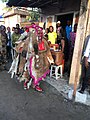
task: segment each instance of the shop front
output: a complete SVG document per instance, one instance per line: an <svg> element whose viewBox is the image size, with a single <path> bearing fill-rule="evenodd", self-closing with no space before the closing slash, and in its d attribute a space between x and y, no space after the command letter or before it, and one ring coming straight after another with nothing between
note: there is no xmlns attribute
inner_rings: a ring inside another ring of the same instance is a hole
<svg viewBox="0 0 90 120"><path fill-rule="evenodd" d="M72 0L74 1L70 0L69 1L67 0L52 0L46 1L48 0L38 1L33 0L35 1L30 0L30 1L28 0L27 2L24 0L20 0L22 1L18 0L17 2L14 0L9 0L9 3L8 1L7 5L12 6L28 7L32 7L33 8L37 7L37 8L41 9L41 21L40 21L43 28L43 25L45 25L44 28L47 28L52 25L54 27L54 31L56 31L56 23L57 21L61 21L62 27L65 28L67 23L67 20L70 20L71 22L72 28L76 22L77 24L78 22L80 7L81 0Z"/></svg>

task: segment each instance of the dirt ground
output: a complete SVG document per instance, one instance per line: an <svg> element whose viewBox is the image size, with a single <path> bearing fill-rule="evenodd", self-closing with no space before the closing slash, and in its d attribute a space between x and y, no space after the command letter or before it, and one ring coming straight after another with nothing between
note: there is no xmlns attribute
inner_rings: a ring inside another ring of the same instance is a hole
<svg viewBox="0 0 90 120"><path fill-rule="evenodd" d="M10 78L10 74L7 73L7 71L0 71L0 120L89 120L90 118L90 107L84 105L79 103L75 103L71 101L67 100L53 87L46 82L43 81L41 84L42 88L43 88L44 92L40 93L31 88L28 90L24 90L23 87L22 83L19 83L15 78L13 79Z"/></svg>

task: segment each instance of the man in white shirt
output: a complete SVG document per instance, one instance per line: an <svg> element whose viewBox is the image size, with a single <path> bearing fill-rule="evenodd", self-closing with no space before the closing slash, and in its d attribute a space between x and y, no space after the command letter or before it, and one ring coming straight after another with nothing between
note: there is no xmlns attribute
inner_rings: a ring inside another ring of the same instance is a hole
<svg viewBox="0 0 90 120"><path fill-rule="evenodd" d="M80 91L79 92L83 94L85 89L86 89L88 85L88 81L90 78L90 37L86 46L86 48L84 53L84 57L83 68L84 72L82 72L82 79L83 79L82 83L82 87Z"/></svg>

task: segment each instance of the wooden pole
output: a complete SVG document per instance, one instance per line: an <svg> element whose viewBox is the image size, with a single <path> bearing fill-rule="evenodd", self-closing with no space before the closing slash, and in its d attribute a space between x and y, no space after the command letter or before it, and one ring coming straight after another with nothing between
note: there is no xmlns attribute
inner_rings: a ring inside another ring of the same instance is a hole
<svg viewBox="0 0 90 120"><path fill-rule="evenodd" d="M77 85L79 81L80 73L79 75L80 71L80 63L82 51L83 46L85 37L86 37L87 28L89 16L90 2L90 0L81 0L80 12L78 25L76 38L74 52L72 62L71 71L70 75L69 84L75 85L74 86L74 95L75 95L77 87Z"/></svg>

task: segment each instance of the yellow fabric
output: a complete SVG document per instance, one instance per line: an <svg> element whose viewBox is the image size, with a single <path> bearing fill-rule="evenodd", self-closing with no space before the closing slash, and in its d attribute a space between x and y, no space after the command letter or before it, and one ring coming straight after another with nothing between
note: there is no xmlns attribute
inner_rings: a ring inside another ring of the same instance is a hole
<svg viewBox="0 0 90 120"><path fill-rule="evenodd" d="M57 33L55 32L51 32L53 33L48 33L48 40L52 43L50 44L55 44L56 39L57 37Z"/></svg>

